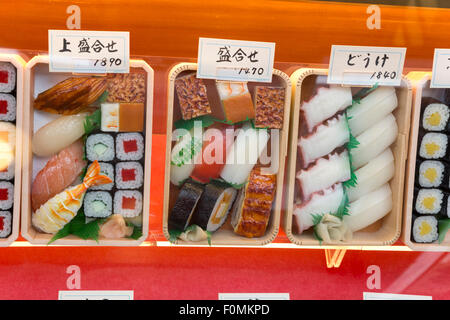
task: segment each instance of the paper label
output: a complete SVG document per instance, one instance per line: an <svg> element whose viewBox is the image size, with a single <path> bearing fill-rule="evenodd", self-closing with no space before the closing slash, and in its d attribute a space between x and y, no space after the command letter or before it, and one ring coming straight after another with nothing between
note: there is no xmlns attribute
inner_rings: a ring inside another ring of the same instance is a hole
<svg viewBox="0 0 450 320"><path fill-rule="evenodd" d="M327 83L332 84L357 85L372 86L378 83L377 85L400 86L406 52L406 48L380 47L356 46L349 46L333 45L331 50L328 76Z"/></svg>
<svg viewBox="0 0 450 320"><path fill-rule="evenodd" d="M450 49L435 49L434 54L433 66L432 73L432 77L430 85L431 88L450 88Z"/></svg>
<svg viewBox="0 0 450 320"><path fill-rule="evenodd" d="M119 291L111 290L107 291L93 290L68 290L64 291L59 291L58 299L61 300L134 300L134 291Z"/></svg>
<svg viewBox="0 0 450 320"><path fill-rule="evenodd" d="M207 38L199 38L198 61L197 78L238 81L271 82L273 69L275 49L275 43L231 40Z"/></svg>
<svg viewBox="0 0 450 320"><path fill-rule="evenodd" d="M432 296L415 295L397 294L385 293L367 292L363 292L363 300L432 300Z"/></svg>
<svg viewBox="0 0 450 320"><path fill-rule="evenodd" d="M129 32L90 31L78 30L49 30L48 38L49 40L49 72L56 72L93 73L129 73Z"/></svg>
<svg viewBox="0 0 450 320"><path fill-rule="evenodd" d="M290 300L290 296L289 293L219 293L219 300Z"/></svg>

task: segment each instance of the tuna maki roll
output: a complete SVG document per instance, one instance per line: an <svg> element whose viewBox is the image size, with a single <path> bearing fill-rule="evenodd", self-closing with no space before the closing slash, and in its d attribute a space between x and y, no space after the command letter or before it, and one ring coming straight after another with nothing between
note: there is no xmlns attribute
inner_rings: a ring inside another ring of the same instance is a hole
<svg viewBox="0 0 450 320"><path fill-rule="evenodd" d="M141 214L142 210L142 193L138 191L134 190L120 190L114 193L114 213L121 214L123 217L128 218L135 217Z"/></svg>
<svg viewBox="0 0 450 320"><path fill-rule="evenodd" d="M12 216L11 212L7 211L0 211L0 238L4 238L8 237L11 233L12 227Z"/></svg>
<svg viewBox="0 0 450 320"><path fill-rule="evenodd" d="M110 134L105 134L99 133L101 134L95 134L91 135L87 138L86 145L86 151L87 157L89 161L111 161L115 158L114 143L114 139Z"/></svg>
<svg viewBox="0 0 450 320"><path fill-rule="evenodd" d="M113 180L113 182L108 184L105 184L97 186L93 186L89 189L94 190L107 190L109 191L113 189L114 183L114 167L112 164L103 162L99 162L100 168L101 168L100 173L107 176L111 179Z"/></svg>
<svg viewBox="0 0 450 320"><path fill-rule="evenodd" d="M447 165L440 161L434 160L427 160L421 162L417 174L416 179L421 187L428 188L432 188L443 187L447 188L449 183L449 179L448 170L445 169Z"/></svg>
<svg viewBox="0 0 450 320"><path fill-rule="evenodd" d="M203 186L199 184L189 181L184 184L179 193L176 201L172 209L169 214L168 225L169 230L177 230L184 231L189 225L194 212L196 208L200 198L203 192Z"/></svg>
<svg viewBox="0 0 450 320"><path fill-rule="evenodd" d="M415 218L413 223L412 232L412 237L414 242L423 243L431 243L439 239L438 223L438 219L434 216L420 216Z"/></svg>
<svg viewBox="0 0 450 320"><path fill-rule="evenodd" d="M104 191L95 191L91 192L87 192L84 198L84 212L86 217L97 218L104 218L110 216L112 213L112 197L108 192Z"/></svg>
<svg viewBox="0 0 450 320"><path fill-rule="evenodd" d="M144 178L142 165L138 162L119 162L116 166L116 176L115 181L117 189L137 189L142 187Z"/></svg>
<svg viewBox="0 0 450 320"><path fill-rule="evenodd" d="M11 182L5 181L0 181L0 209L4 210L8 210L9 209L13 206L14 200L14 186Z"/></svg>
<svg viewBox="0 0 450 320"><path fill-rule="evenodd" d="M447 126L450 114L450 110L448 106L444 104L438 103L431 103L425 107L422 117L422 125L424 129L431 131L444 131Z"/></svg>
<svg viewBox="0 0 450 320"><path fill-rule="evenodd" d="M7 62L0 62L0 92L4 92L8 93L14 90L16 81L16 69L11 63Z"/></svg>
<svg viewBox="0 0 450 320"><path fill-rule="evenodd" d="M425 159L442 159L448 155L448 135L441 133L430 132L424 134L421 140L419 151L419 156Z"/></svg>
<svg viewBox="0 0 450 320"><path fill-rule="evenodd" d="M134 161L141 160L144 156L144 139L141 133L121 133L117 135L116 140L116 155L119 160L136 160Z"/></svg>
<svg viewBox="0 0 450 320"><path fill-rule="evenodd" d="M4 93L0 93L0 121L15 121L16 117L16 100L14 96L10 94Z"/></svg>

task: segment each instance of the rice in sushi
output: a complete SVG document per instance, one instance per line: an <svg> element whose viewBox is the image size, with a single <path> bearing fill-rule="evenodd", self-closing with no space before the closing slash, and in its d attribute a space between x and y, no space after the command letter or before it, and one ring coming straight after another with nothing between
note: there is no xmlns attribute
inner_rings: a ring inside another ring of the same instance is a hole
<svg viewBox="0 0 450 320"><path fill-rule="evenodd" d="M114 139L111 135L99 133L100 134L93 134L88 137L86 143L86 154L89 161L112 161L115 157L114 143Z"/></svg>
<svg viewBox="0 0 450 320"><path fill-rule="evenodd" d="M426 188L434 188L444 186L448 181L448 174L446 169L445 171L445 166L443 162L435 160L427 160L420 163L419 167L417 180L420 186Z"/></svg>
<svg viewBox="0 0 450 320"><path fill-rule="evenodd" d="M425 107L422 117L422 125L424 129L431 131L443 131L447 126L450 114L450 111L448 106L444 104L438 103L431 103Z"/></svg>
<svg viewBox="0 0 450 320"><path fill-rule="evenodd" d="M93 186L89 189L94 190L107 190L109 191L113 189L115 176L114 173L114 168L113 164L104 162L99 162L100 168L101 168L100 173L103 175L105 175L110 178L113 182L96 186Z"/></svg>
<svg viewBox="0 0 450 320"><path fill-rule="evenodd" d="M141 214L143 205L142 200L142 193L138 191L134 190L117 190L114 195L114 213L121 214L124 218L135 217Z"/></svg>
<svg viewBox="0 0 450 320"><path fill-rule="evenodd" d="M7 211L0 211L0 238L4 238L8 237L11 233L12 229L12 216L11 212Z"/></svg>
<svg viewBox="0 0 450 320"><path fill-rule="evenodd" d="M0 163L4 162L5 163L9 162L9 163L6 168L0 171L0 180L11 180L14 178L15 174L15 163L14 158L9 155L6 156L6 158L2 159L3 155L4 156L0 151Z"/></svg>
<svg viewBox="0 0 450 320"><path fill-rule="evenodd" d="M0 181L0 209L2 210L6 210L11 209L14 203L14 186L11 182L5 181Z"/></svg>
<svg viewBox="0 0 450 320"><path fill-rule="evenodd" d="M425 134L422 138L420 145L419 152L419 156L425 159L439 159L443 158L447 155L448 151L447 152L448 146L448 135L441 133L430 132Z"/></svg>
<svg viewBox="0 0 450 320"><path fill-rule="evenodd" d="M133 162L121 162L117 163L115 169L116 173L115 180L116 187L119 189L137 189L142 187L144 178L143 170L142 165L138 162Z"/></svg>
<svg viewBox="0 0 450 320"><path fill-rule="evenodd" d="M144 139L141 133L134 132L128 133L119 133L116 137L116 157L120 160L133 160L137 161L142 159L144 156Z"/></svg>
<svg viewBox="0 0 450 320"><path fill-rule="evenodd" d="M10 94L4 93L0 93L0 121L15 121L16 117L16 100L14 96Z"/></svg>
<svg viewBox="0 0 450 320"><path fill-rule="evenodd" d="M438 219L434 216L420 216L415 218L413 223L412 232L412 237L414 242L421 243L431 243L438 240L439 236L438 223Z"/></svg>
<svg viewBox="0 0 450 320"><path fill-rule="evenodd" d="M90 192L87 192L84 198L84 212L86 217L97 218L104 218L110 216L112 213L112 198L110 193L103 191L94 191Z"/></svg>
<svg viewBox="0 0 450 320"><path fill-rule="evenodd" d="M0 92L3 92L8 93L14 90L16 82L16 69L11 63L7 62L0 62Z"/></svg>
<svg viewBox="0 0 450 320"><path fill-rule="evenodd" d="M438 214L442 210L444 202L444 194L442 190L436 189L420 189L417 194L416 198L415 207L416 212L420 214Z"/></svg>

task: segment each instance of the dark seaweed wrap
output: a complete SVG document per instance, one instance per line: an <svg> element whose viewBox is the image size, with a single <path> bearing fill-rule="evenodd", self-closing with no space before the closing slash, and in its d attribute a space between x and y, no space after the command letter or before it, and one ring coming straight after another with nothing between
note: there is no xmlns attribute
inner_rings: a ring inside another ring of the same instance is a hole
<svg viewBox="0 0 450 320"><path fill-rule="evenodd" d="M201 196L203 192L203 188L201 185L191 182L186 182L183 186L173 207L169 215L168 224L169 230L177 230L184 231L189 224L193 213Z"/></svg>

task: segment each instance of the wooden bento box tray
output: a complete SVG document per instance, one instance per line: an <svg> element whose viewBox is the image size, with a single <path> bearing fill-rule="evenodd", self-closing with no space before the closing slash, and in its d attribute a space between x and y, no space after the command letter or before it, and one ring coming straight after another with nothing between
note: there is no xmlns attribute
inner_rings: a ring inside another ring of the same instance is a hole
<svg viewBox="0 0 450 320"><path fill-rule="evenodd" d="M396 119L398 127L398 138L391 146L395 162L395 175L389 182L392 191L393 203L393 208L385 217L364 229L354 233L352 240L344 242L334 243L328 247L344 246L381 246L393 244L400 236L401 232L402 216L403 193L410 121L410 108L412 96L412 91L410 83L406 78L402 77L401 84L396 90L398 101L398 106L393 113ZM284 229L290 241L298 245L320 245L319 241L315 239L310 229L300 234L293 233L293 210L296 179L297 146L298 140L300 106L305 96L310 96L316 85L316 80L319 76L326 80L328 69L321 69L300 68L292 74L291 79L293 84L291 122L286 184L287 188L284 222ZM326 248L328 246L323 243L322 247Z"/></svg>
<svg viewBox="0 0 450 320"><path fill-rule="evenodd" d="M33 170L33 157L31 145L34 126L34 114L33 103L35 96L35 77L37 73L49 76L55 77L60 81L72 75L69 73L58 73L50 74L48 70L49 57L45 55L33 57L27 64L25 72L24 124L23 149L23 161L22 206L21 233L31 244L47 244L54 235L43 233L38 231L32 226L31 219L32 212L31 207L31 190ZM152 120L153 104L153 89L154 73L152 68L143 60L130 60L130 68L143 69L147 75L146 99L145 136L145 159L143 189L142 232L142 236L136 240L128 238L116 239L105 239L100 237L98 241L92 240L84 240L72 235L57 240L52 244L59 245L88 246L136 246L143 242L148 236L150 192L151 166Z"/></svg>
<svg viewBox="0 0 450 320"><path fill-rule="evenodd" d="M21 194L22 158L22 151L21 147L22 143L23 127L23 101L24 79L24 72L26 63L19 55L13 54L0 54L0 62L10 62L16 69L16 85L15 89L16 93L15 100L16 98L16 137L14 179L14 205L12 213L12 217L11 234L5 238L0 238L0 247L8 246L18 238L20 222L20 204Z"/></svg>
<svg viewBox="0 0 450 320"><path fill-rule="evenodd" d="M290 78L284 73L275 69L273 71L273 78L277 85L285 88L284 114L283 125L280 136L279 168L276 180L277 187L273 206L269 222L264 236L253 238L248 238L235 234L232 229L229 222L231 213L222 227L213 233L211 243L212 246L218 245L243 246L260 246L265 245L273 241L278 233L279 229L283 192L283 180L284 176L285 160L287 149L289 122L291 87ZM170 184L170 157L172 145L172 133L174 118L174 110L175 80L180 74L191 71L197 71L197 63L180 63L172 68L169 74L168 85L168 106L167 127L165 179L164 188L163 219L163 232L166 238L170 239L168 227L169 207L170 195L175 187ZM209 245L206 240L197 242L185 241L178 239L175 244L190 245Z"/></svg>
<svg viewBox="0 0 450 320"><path fill-rule="evenodd" d="M450 252L450 232L441 244L435 243L416 243L411 240L412 214L413 208L415 174L418 142L421 107L423 97L433 97L439 92L445 89L434 88L430 88L431 76L431 72L411 72L406 76L413 84L414 89L413 94L411 125L409 144L408 158L406 170L406 177L405 190L404 205L403 224L402 241L410 248L417 251L427 251Z"/></svg>

